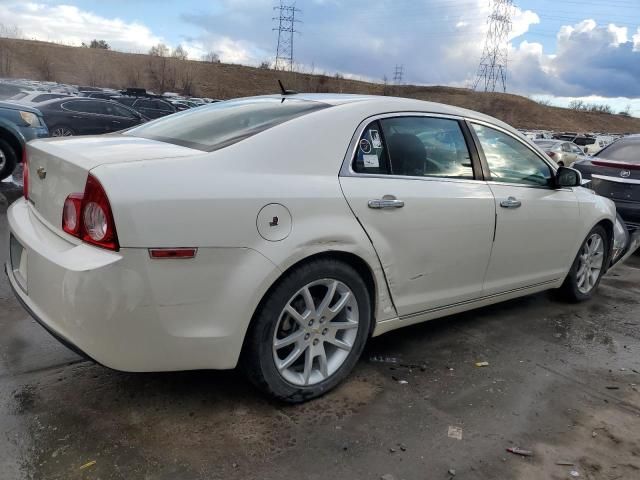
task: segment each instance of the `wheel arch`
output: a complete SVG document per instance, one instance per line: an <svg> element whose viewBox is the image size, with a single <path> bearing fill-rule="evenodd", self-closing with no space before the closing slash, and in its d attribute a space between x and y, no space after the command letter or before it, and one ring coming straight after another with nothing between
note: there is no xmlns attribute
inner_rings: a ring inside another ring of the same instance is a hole
<svg viewBox="0 0 640 480"><path fill-rule="evenodd" d="M324 259L338 260L354 268L362 278L369 292L372 320L368 336L372 336L376 323L376 309L378 298L377 285L374 272L371 266L360 256L352 252L341 250L328 250L309 255L293 263L284 270L281 273L272 283L262 296L255 308L253 312L245 333L240 356L241 359L245 351L248 335L255 322L257 316L260 311L272 292L279 284L291 271L300 266L313 261Z"/></svg>
<svg viewBox="0 0 640 480"><path fill-rule="evenodd" d="M16 133L2 125L0 125L0 139L5 140L13 148L16 153L16 157L19 162L22 157L23 152L24 148L24 143L16 134Z"/></svg>

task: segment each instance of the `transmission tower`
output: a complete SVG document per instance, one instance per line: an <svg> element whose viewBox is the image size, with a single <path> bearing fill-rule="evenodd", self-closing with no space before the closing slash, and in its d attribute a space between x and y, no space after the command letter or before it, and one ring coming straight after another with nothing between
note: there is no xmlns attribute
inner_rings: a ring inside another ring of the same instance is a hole
<svg viewBox="0 0 640 480"><path fill-rule="evenodd" d="M491 12L488 18L488 30L478 71L473 88L475 90L482 90L486 92L495 92L497 82L505 93L506 91L507 67L508 37L512 28L513 0L491 0Z"/></svg>
<svg viewBox="0 0 640 480"><path fill-rule="evenodd" d="M398 85L402 83L403 79L404 69L403 65L396 65L395 67L394 74L393 78L394 84Z"/></svg>
<svg viewBox="0 0 640 480"><path fill-rule="evenodd" d="M278 12L278 16L272 18L278 22L278 27L272 29L278 32L278 40L276 53L275 70L287 70L292 71L294 64L294 34L299 32L295 28L295 24L301 22L296 18L296 14L300 14L301 10L295 7L295 4L287 5L281 0L279 6L274 7L274 10Z"/></svg>

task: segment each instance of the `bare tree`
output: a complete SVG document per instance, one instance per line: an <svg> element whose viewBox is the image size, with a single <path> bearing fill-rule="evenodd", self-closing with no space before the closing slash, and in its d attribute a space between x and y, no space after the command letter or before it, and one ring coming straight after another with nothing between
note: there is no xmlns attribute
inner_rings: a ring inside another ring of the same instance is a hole
<svg viewBox="0 0 640 480"><path fill-rule="evenodd" d="M175 66L172 65L168 57L169 53L169 48L160 42L149 50L149 72L154 82L155 86L161 93L173 88L175 85Z"/></svg>
<svg viewBox="0 0 640 480"><path fill-rule="evenodd" d="M45 50L41 48L34 56L35 61L34 63L37 71L41 79L45 81L50 81L54 80L55 73L54 70L54 66L52 61Z"/></svg>
<svg viewBox="0 0 640 480"><path fill-rule="evenodd" d="M188 96L196 96L195 85L195 76L194 67L192 62L184 62L181 66L180 73L180 89L182 94Z"/></svg>
<svg viewBox="0 0 640 480"><path fill-rule="evenodd" d="M188 54L184 48L180 45L178 45L173 51L171 55L173 59L174 58L178 60L183 60L181 61L187 60L188 56Z"/></svg>
<svg viewBox="0 0 640 480"><path fill-rule="evenodd" d="M202 56L202 61L209 63L220 63L220 61L219 54L213 51L210 51Z"/></svg>

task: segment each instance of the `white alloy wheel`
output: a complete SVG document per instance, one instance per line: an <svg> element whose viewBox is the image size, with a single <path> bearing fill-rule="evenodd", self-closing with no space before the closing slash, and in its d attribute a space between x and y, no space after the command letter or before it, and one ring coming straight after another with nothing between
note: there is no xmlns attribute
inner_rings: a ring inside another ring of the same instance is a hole
<svg viewBox="0 0 640 480"><path fill-rule="evenodd" d="M581 293L586 294L590 293L596 285L600 276L604 263L605 254L604 249L604 241L600 234L596 232L591 234L583 246L579 255L579 264L577 272L577 288Z"/></svg>
<svg viewBox="0 0 640 480"><path fill-rule="evenodd" d="M308 283L292 296L283 309L278 320L274 333L272 346L274 362L279 373L289 383L299 386L311 386L322 382L331 376L343 365L357 338L359 325L358 305L354 294L348 286L342 282L334 279L327 278Z"/></svg>

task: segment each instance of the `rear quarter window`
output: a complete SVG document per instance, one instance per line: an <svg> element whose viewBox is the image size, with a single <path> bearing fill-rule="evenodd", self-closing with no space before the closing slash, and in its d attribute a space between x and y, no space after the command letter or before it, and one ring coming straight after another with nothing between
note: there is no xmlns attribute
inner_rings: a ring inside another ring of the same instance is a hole
<svg viewBox="0 0 640 480"><path fill-rule="evenodd" d="M164 117L129 130L124 135L147 138L206 151L213 151L238 142L289 120L329 107L330 105L320 102L287 98L253 98L216 103Z"/></svg>

